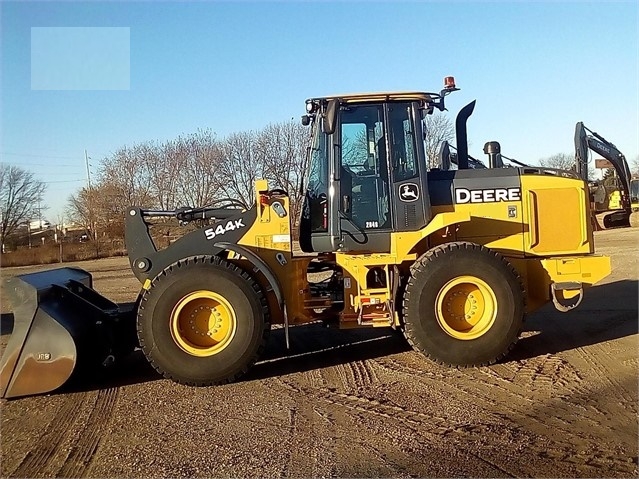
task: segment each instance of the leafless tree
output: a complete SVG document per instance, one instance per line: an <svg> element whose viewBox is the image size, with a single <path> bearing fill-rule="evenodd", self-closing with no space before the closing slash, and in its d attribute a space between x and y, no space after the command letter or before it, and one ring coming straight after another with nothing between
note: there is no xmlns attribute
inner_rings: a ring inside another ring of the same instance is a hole
<svg viewBox="0 0 639 479"><path fill-rule="evenodd" d="M354 136L349 137L347 136L342 136L342 164L351 167L361 166L367 162L369 153L369 147L367 137L365 131L360 131Z"/></svg>
<svg viewBox="0 0 639 479"><path fill-rule="evenodd" d="M29 221L34 215L39 214L39 204L46 189L46 184L34 178L33 173L19 167L2 163L0 169L0 243L4 244L6 239L16 231L20 225Z"/></svg>
<svg viewBox="0 0 639 479"><path fill-rule="evenodd" d="M177 206L204 206L212 204L215 200L220 198L223 184L227 181L221 173L221 164L224 158L222 147L210 130L200 130L193 134L181 137L176 140L179 150L183 152L185 160L182 164L177 179L177 187L180 204Z"/></svg>
<svg viewBox="0 0 639 479"><path fill-rule="evenodd" d="M232 133L221 145L223 160L220 165L220 176L221 180L220 189L224 196L233 198L242 201L247 207L255 201L253 187L255 180L262 177L264 169L257 156L252 153L256 140L255 132Z"/></svg>
<svg viewBox="0 0 639 479"><path fill-rule="evenodd" d="M148 145L138 145L133 147L124 147L120 149L113 155L103 161L98 173L98 181L92 196L91 196L100 215L99 222L109 222L115 216L123 216L129 205L141 205L149 207L159 207L159 201L153 194L151 176L149 170Z"/></svg>
<svg viewBox="0 0 639 479"><path fill-rule="evenodd" d="M150 195L154 198L157 205L160 209L167 210L173 209L177 206L179 178L185 167L188 153L178 139L173 141L167 141L160 145L149 143L143 144L134 148L135 153L144 164L149 176Z"/></svg>
<svg viewBox="0 0 639 479"><path fill-rule="evenodd" d="M257 162L263 166L264 177L269 180L271 187L283 189L288 192L291 204L291 218L297 218L302 201L302 193L300 189L301 179L304 173L304 157L306 152L307 130L300 123L293 121L269 125L259 132L256 139L255 151Z"/></svg>
<svg viewBox="0 0 639 479"><path fill-rule="evenodd" d="M565 153L557 153L549 157L540 159L539 162L540 165L545 167L565 170L569 170L574 169L575 165L575 157Z"/></svg>
<svg viewBox="0 0 639 479"><path fill-rule="evenodd" d="M66 216L72 221L83 227L88 233L91 229L91 210L92 202L89 196L91 192L88 188L84 187L69 197L66 210Z"/></svg>
<svg viewBox="0 0 639 479"><path fill-rule="evenodd" d="M438 152L441 143L445 141L451 141L455 135L454 127L450 119L443 115L427 115L424 121L425 135L425 148L430 168L438 166Z"/></svg>
<svg viewBox="0 0 639 479"><path fill-rule="evenodd" d="M540 159L539 161L539 165L549 168L554 168L569 171L574 171L576 163L575 161L575 157L569 154L565 153L557 153L549 157ZM595 175L594 169L590 164L588 167L588 178L593 179Z"/></svg>
<svg viewBox="0 0 639 479"><path fill-rule="evenodd" d="M210 130L202 130L162 143L148 142L122 148L102 162L92 188L83 188L70 198L67 215L92 230L100 229L119 234L123 229L127 206L133 205L170 210L180 206L206 206L224 198L233 198L241 201L249 208L254 201L254 183L256 179L267 178L271 188L282 188L289 193L292 217L296 219L301 203L300 185L307 140L307 130L295 121L267 125L263 130L234 133L219 141Z"/></svg>
<svg viewBox="0 0 639 479"><path fill-rule="evenodd" d="M93 184L89 187L83 188L76 194L70 197L67 212L70 219L79 222L87 227L95 237L98 230L103 232L107 231L114 236L118 236L122 234L125 215L128 207L132 205L139 205L147 207L157 207L159 202L158 197L153 195L153 184L149 166L152 162L151 157L155 155L151 144L142 144L131 147L122 147L111 156L103 159Z"/></svg>

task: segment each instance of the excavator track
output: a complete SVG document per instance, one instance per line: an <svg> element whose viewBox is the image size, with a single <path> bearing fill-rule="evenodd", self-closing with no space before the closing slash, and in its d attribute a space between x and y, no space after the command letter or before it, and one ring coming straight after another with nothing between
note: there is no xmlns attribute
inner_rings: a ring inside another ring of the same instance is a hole
<svg viewBox="0 0 639 479"><path fill-rule="evenodd" d="M624 228L632 226L632 222L631 220L632 214L629 212L621 210L621 211L610 212L610 211L593 216L593 226L596 231L618 228Z"/></svg>

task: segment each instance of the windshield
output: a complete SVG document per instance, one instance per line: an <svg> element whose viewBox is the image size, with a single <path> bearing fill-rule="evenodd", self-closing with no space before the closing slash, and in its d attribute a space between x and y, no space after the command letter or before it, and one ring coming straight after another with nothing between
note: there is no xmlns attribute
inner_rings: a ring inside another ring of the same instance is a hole
<svg viewBox="0 0 639 479"><path fill-rule="evenodd" d="M630 196L636 200L639 196L639 179L633 179L635 180L631 180L631 191Z"/></svg>

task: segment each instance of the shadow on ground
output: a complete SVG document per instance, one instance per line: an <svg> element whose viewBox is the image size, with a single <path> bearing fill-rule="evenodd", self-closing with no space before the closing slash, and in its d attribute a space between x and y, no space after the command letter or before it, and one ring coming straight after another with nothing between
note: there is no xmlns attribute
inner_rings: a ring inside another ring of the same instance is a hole
<svg viewBox="0 0 639 479"><path fill-rule="evenodd" d="M506 360L523 360L546 354L553 354L638 334L639 330L638 316L639 280L622 280L587 289L582 303L578 308L567 313L558 313L552 305L548 305L531 315L525 324L525 331L533 331L538 333L521 339Z"/></svg>
<svg viewBox="0 0 639 479"><path fill-rule="evenodd" d="M290 328L290 350L286 349L284 329L272 330L266 349L258 362L241 381L249 381L323 368L355 361L360 361L408 351L410 348L400 332L391 330L365 329L354 331L342 331L324 328L320 323ZM163 379L147 361L140 349L136 351L108 369L95 374L76 377L55 392L59 393L89 391L113 387L120 387Z"/></svg>
<svg viewBox="0 0 639 479"><path fill-rule="evenodd" d="M320 322L311 324L290 328L290 350L286 349L284 330L278 329L273 331L266 351L261 361L256 364L246 377L246 381L324 368L356 361L362 361L409 351L410 347L399 330L393 330L389 328L367 328L356 330L341 330L324 327Z"/></svg>

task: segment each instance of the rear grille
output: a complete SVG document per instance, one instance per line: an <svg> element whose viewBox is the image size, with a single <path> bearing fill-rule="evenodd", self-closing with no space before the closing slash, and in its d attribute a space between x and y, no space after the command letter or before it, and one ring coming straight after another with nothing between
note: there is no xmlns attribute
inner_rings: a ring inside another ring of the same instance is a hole
<svg viewBox="0 0 639 479"><path fill-rule="evenodd" d="M416 225L416 209L415 205L405 205L404 208L404 214L405 226L409 228L415 227Z"/></svg>

